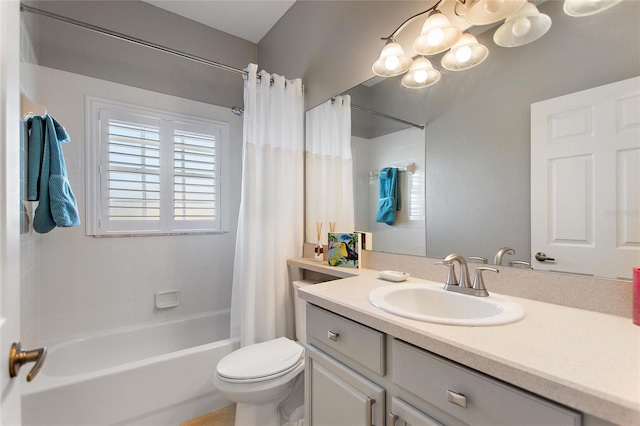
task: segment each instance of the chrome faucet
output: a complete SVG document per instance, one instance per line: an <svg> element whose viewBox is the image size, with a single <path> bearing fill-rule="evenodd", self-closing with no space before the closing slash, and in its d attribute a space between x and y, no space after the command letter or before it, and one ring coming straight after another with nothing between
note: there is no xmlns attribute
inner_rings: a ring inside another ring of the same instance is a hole
<svg viewBox="0 0 640 426"><path fill-rule="evenodd" d="M502 265L502 262L504 255L509 254L515 254L515 250L513 248L507 247L503 247L499 249L494 258L494 264L497 265Z"/></svg>
<svg viewBox="0 0 640 426"><path fill-rule="evenodd" d="M454 253L447 256L440 262L435 263L447 266L449 270L447 279L443 290L481 297L490 296L485 287L482 275L483 270L490 270L494 272L499 273L498 269L487 267L476 267L474 280L471 284L467 263L463 256ZM456 261L459 265L460 271L460 280L458 281L455 274L455 265Z"/></svg>

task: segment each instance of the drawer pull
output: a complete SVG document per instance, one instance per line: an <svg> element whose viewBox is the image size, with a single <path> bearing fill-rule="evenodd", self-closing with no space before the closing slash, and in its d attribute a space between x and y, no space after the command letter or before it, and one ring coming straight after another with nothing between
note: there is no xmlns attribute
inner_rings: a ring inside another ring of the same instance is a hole
<svg viewBox="0 0 640 426"><path fill-rule="evenodd" d="M387 423L388 426L395 426L396 422L396 421L399 417L395 414L391 412L388 412L388 416Z"/></svg>
<svg viewBox="0 0 640 426"><path fill-rule="evenodd" d="M448 397L448 401L454 404L466 409L467 407L467 401L466 397L462 394L449 390L447 392Z"/></svg>
<svg viewBox="0 0 640 426"><path fill-rule="evenodd" d="M373 404L375 403L375 399L373 399L369 397L367 397L365 403L365 422L366 426L373 426Z"/></svg>
<svg viewBox="0 0 640 426"><path fill-rule="evenodd" d="M328 332L328 336L329 340L331 340L335 342L337 342L339 334L334 332L330 330Z"/></svg>

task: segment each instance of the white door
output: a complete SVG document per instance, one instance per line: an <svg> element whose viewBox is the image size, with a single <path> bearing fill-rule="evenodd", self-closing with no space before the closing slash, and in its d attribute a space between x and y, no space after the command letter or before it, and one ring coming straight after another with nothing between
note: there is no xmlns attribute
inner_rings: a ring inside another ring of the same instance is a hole
<svg viewBox="0 0 640 426"><path fill-rule="evenodd" d="M20 400L20 382L17 378L11 379L8 372L8 361L11 344L19 338L20 297L19 290L19 206L20 200L19 187L19 35L20 14L18 1L11 1L0 1L0 388L1 392L0 409L0 425L19 425L21 421Z"/></svg>
<svg viewBox="0 0 640 426"><path fill-rule="evenodd" d="M615 83L532 104L531 111L531 246L532 268L616 278L631 278L633 266L640 266L640 76ZM538 253L543 253L554 261L545 260Z"/></svg>

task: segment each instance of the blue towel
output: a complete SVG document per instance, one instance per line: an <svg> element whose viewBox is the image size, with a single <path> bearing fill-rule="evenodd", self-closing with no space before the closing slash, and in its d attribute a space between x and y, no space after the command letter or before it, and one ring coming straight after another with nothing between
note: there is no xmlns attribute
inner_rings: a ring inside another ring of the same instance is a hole
<svg viewBox="0 0 640 426"><path fill-rule="evenodd" d="M57 226L62 227L78 226L80 222L76 199L69 184L61 143L66 143L70 141L69 137L65 129L51 116L47 115L43 117L34 117L29 119L28 123L30 127L28 146L28 200L40 200L34 215L33 226L35 231L39 233L47 233Z"/></svg>
<svg viewBox="0 0 640 426"><path fill-rule="evenodd" d="M401 209L401 202L400 189L398 175L398 169L393 167L380 169L379 176L379 200L377 205L376 222L385 223L390 225L394 223L396 219L396 211Z"/></svg>

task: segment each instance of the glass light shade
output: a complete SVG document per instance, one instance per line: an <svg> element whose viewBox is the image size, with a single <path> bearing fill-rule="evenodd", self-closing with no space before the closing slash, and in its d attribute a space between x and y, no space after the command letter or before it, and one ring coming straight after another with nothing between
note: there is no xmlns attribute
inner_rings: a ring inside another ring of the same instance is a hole
<svg viewBox="0 0 640 426"><path fill-rule="evenodd" d="M461 38L443 57L441 63L444 68L451 71L459 71L469 69L479 64L485 60L488 55L488 50L486 46L479 44L474 36L469 33L464 33Z"/></svg>
<svg viewBox="0 0 640 426"><path fill-rule="evenodd" d="M511 15L521 7L522 7L526 0L467 0L467 11L464 18L472 25L484 25L500 21L510 15Z"/></svg>
<svg viewBox="0 0 640 426"><path fill-rule="evenodd" d="M425 55L433 55L445 51L458 41L461 36L461 30L451 24L448 18L437 10L436 13L429 16L423 26L420 34L413 44L413 49L420 54Z"/></svg>
<svg viewBox="0 0 640 426"><path fill-rule="evenodd" d="M379 59L372 65L372 70L377 76L388 77L399 75L407 71L410 67L412 63L412 58L405 54L405 53L401 46L393 41L389 41L382 50Z"/></svg>
<svg viewBox="0 0 640 426"><path fill-rule="evenodd" d="M404 87L415 89L425 88L434 84L439 81L441 76L440 72L434 69L430 61L421 56L414 59L413 64L408 72L402 77L401 82Z"/></svg>
<svg viewBox="0 0 640 426"><path fill-rule="evenodd" d="M608 9L620 3L623 0L565 0L563 8L566 14L573 17L579 17L592 15Z"/></svg>
<svg viewBox="0 0 640 426"><path fill-rule="evenodd" d="M502 25L498 28L494 34L493 40L498 46L507 47L514 47L521 46L534 41L541 37L548 31L551 26L551 18L547 15L539 13L537 7L528 2L514 14L508 17Z"/></svg>

